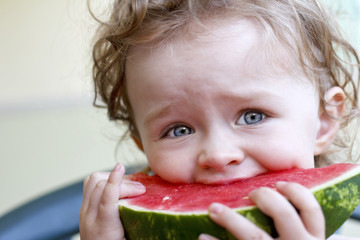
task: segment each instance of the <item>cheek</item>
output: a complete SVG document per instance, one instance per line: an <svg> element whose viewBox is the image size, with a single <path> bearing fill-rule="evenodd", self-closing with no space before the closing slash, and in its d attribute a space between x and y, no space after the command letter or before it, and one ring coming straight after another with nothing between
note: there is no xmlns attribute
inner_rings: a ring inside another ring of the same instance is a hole
<svg viewBox="0 0 360 240"><path fill-rule="evenodd" d="M174 183L187 183L192 181L192 174L194 169L193 164L189 155L184 154L185 151L181 151L171 150L171 148L156 148L152 149L146 149L145 153L147 157L149 165L154 172L155 173L165 180Z"/></svg>
<svg viewBox="0 0 360 240"><path fill-rule="evenodd" d="M305 142L298 138L288 138L273 139L269 139L269 141L264 141L256 150L254 158L258 160L260 164L270 171L276 171L289 169L294 168L310 168L314 167L314 158L312 148L310 142Z"/></svg>

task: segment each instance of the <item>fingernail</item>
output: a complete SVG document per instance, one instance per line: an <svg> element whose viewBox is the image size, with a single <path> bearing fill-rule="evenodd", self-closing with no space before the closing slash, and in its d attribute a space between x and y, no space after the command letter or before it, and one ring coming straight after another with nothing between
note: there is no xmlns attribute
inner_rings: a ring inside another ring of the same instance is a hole
<svg viewBox="0 0 360 240"><path fill-rule="evenodd" d="M252 198L256 192L258 190L256 189L254 190L252 190L248 195L249 199L253 199Z"/></svg>
<svg viewBox="0 0 360 240"><path fill-rule="evenodd" d="M200 234L198 240L211 240L212 239L209 235L205 234Z"/></svg>
<svg viewBox="0 0 360 240"><path fill-rule="evenodd" d="M287 184L286 183L285 181L280 181L276 183L276 187L279 188L277 187L281 187Z"/></svg>
<svg viewBox="0 0 360 240"><path fill-rule="evenodd" d="M142 190L146 188L145 187L142 183L134 181L131 183L133 183L135 187Z"/></svg>
<svg viewBox="0 0 360 240"><path fill-rule="evenodd" d="M211 214L215 214L215 215L220 213L222 211L223 207L222 205L217 203L214 203L210 205L209 210Z"/></svg>
<svg viewBox="0 0 360 240"><path fill-rule="evenodd" d="M248 196L251 201L255 201L254 200L257 196L259 193L260 191L260 194L262 190L263 192L264 187L260 187L256 189L251 191L248 195Z"/></svg>
<svg viewBox="0 0 360 240"><path fill-rule="evenodd" d="M121 167L122 166L118 163L117 162L113 170L116 171L120 171Z"/></svg>

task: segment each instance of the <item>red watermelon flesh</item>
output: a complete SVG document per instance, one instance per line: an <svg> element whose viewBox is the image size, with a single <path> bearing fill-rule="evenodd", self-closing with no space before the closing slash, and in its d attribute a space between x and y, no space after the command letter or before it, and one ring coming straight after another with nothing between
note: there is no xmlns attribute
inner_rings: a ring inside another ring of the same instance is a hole
<svg viewBox="0 0 360 240"><path fill-rule="evenodd" d="M310 189L330 181L358 166L355 164L335 164L324 168L302 169L294 169L276 172L270 172L228 184L220 185L206 185L197 183L187 184L174 184L164 181L158 175L150 176L142 173L132 174L130 179L140 182L145 185L147 190L145 194L134 198L126 199L127 204L145 209L152 210L184 212L189 212L193 213L206 211L211 203L216 202L222 203L232 208L237 208L254 205L248 198L248 195L251 191L260 187L269 187L275 189L275 185L278 181L297 182Z"/></svg>

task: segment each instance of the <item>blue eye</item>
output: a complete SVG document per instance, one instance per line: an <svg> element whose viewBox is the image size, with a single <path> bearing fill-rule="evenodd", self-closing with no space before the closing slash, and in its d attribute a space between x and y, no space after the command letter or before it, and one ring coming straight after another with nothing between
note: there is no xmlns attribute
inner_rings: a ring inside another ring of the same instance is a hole
<svg viewBox="0 0 360 240"><path fill-rule="evenodd" d="M182 125L180 126L176 126L171 129L170 130L167 135L170 137L179 137L187 135L194 133L194 130L192 128Z"/></svg>
<svg viewBox="0 0 360 240"><path fill-rule="evenodd" d="M252 125L257 124L264 120L266 115L260 112L254 111L248 111L241 115L240 119L237 122L237 124L242 125Z"/></svg>

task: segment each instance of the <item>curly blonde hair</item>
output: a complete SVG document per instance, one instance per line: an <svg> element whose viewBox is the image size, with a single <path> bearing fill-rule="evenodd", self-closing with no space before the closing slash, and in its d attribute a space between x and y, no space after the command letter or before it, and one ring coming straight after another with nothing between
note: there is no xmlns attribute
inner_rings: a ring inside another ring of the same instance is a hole
<svg viewBox="0 0 360 240"><path fill-rule="evenodd" d="M98 96L106 104L110 120L119 120L128 124L128 129L132 135L139 137L128 98L126 84L125 65L130 47L135 47L141 44L154 42L163 43L180 36L190 30L189 26L214 19L238 19L247 18L256 21L263 29L265 34L273 45L272 51L276 51L275 44L280 41L290 48L288 49L295 53L302 69L314 83L319 91L321 108L325 109L325 101L323 97L326 91L332 87L337 86L342 88L346 95L347 112L342 121L342 130L351 120L359 117L358 95L360 61L355 50L341 35L338 27L333 20L333 16L317 0L115 0L108 21L101 22L97 34L97 40L93 49L93 76L95 84L95 106ZM333 144L341 147L352 145L340 134Z"/></svg>

